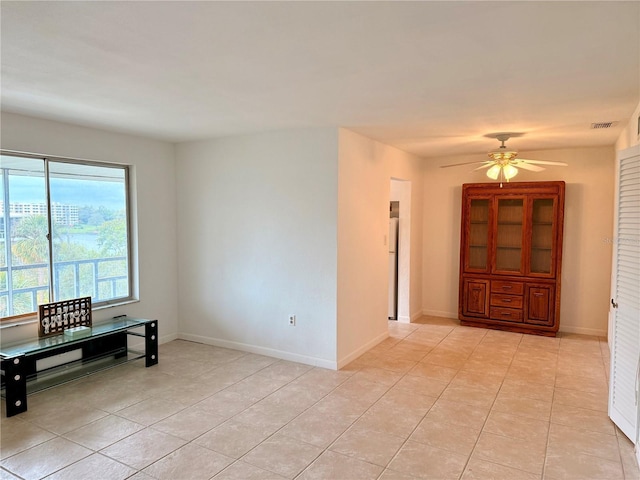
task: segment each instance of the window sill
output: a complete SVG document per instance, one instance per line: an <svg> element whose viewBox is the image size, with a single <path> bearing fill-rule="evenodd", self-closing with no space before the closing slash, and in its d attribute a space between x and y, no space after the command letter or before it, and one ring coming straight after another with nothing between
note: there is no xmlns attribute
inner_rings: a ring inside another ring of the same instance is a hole
<svg viewBox="0 0 640 480"><path fill-rule="evenodd" d="M38 322L37 314L32 315L34 316L25 317L12 321L9 320L5 322L0 323L0 330L15 327L33 324ZM141 300L137 299L129 299L122 301L93 307L92 311L94 312L99 311L110 308L137 303Z"/></svg>
<svg viewBox="0 0 640 480"><path fill-rule="evenodd" d="M0 330L7 328L21 326L30 324L37 323L37 317L36 315L28 317L22 318L18 320L12 321L6 321L0 324Z"/></svg>

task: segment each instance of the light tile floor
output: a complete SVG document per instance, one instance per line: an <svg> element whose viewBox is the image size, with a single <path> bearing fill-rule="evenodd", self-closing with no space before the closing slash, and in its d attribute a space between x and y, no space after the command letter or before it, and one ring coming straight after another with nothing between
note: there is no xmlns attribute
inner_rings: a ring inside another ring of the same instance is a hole
<svg viewBox="0 0 640 480"><path fill-rule="evenodd" d="M631 444L607 417L608 348L605 339L575 335L548 338L464 327L454 320L427 317L411 325L389 322L389 338L338 372L251 354L183 341L160 345L160 364L147 369L139 362L122 366L29 397L29 411L1 422L1 479L192 479L325 479L334 480L367 479L396 480L421 478L438 479L640 479Z"/></svg>

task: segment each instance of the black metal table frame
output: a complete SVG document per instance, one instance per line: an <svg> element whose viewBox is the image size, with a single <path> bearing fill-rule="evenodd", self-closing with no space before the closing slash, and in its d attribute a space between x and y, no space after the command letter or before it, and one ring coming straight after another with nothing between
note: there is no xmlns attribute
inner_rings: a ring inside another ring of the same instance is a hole
<svg viewBox="0 0 640 480"><path fill-rule="evenodd" d="M40 350L36 349L15 356L3 356L1 360L1 369L5 382L6 416L10 417L18 414L27 411L27 386L28 382L27 373L27 357L38 354L45 350L53 356L63 349L68 350L68 346L80 346L98 337L93 335L71 340L59 346ZM101 333L99 337L113 336L124 333L128 335L144 337L145 341L145 350L144 355L146 368L158 364L158 320L150 320L134 319L138 324L121 327L115 330ZM145 329L144 334L132 331L131 330L143 327ZM83 376L81 371L78 377Z"/></svg>

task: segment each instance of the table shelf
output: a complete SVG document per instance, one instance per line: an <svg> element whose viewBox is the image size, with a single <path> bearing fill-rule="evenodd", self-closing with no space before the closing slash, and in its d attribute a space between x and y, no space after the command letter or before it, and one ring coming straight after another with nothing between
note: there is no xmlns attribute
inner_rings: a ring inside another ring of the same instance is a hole
<svg viewBox="0 0 640 480"><path fill-rule="evenodd" d="M132 361L145 358L147 368L158 363L158 321L121 316L92 326L91 333L80 338L71 338L63 334L51 337L39 338L0 346L0 358L2 365L2 395L6 400L6 412L7 418L27 410L27 395ZM70 352L81 351L81 358L69 360L55 366L38 368L38 362ZM127 339L130 335L144 338L144 351L129 349Z"/></svg>

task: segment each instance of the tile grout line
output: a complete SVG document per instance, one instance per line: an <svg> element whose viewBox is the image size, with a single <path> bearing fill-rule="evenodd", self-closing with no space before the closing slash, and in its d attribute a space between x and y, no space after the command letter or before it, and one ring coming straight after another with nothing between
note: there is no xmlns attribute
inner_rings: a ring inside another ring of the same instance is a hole
<svg viewBox="0 0 640 480"><path fill-rule="evenodd" d="M484 421L477 438L475 443L469 454L466 462L461 474L459 478L463 478L462 477L467 469L470 461L477 446L480 438L488 420L490 416L501 389L507 376L519 347L522 342L522 336L521 336L510 362L509 363L509 367L502 380L500 386L488 411L487 416Z"/></svg>
<svg viewBox="0 0 640 480"><path fill-rule="evenodd" d="M188 441L183 445L161 457L157 459L149 465L146 466L141 469L136 468L130 465L124 464L118 460L106 455L99 452L110 446L134 435L145 429L149 429L153 430L157 432L164 433L158 430L153 429L153 425L162 421L165 419L170 417L196 405L209 398L244 380L273 365L283 360L276 360L265 367L261 368L239 380L231 384L226 386L222 389L195 403L191 405L179 410L173 414L158 421L152 424L148 425L140 424L125 417L118 415L118 411L119 412L125 409L143 402L153 397L148 397L121 409L116 412L110 412L99 409L98 410L104 411L107 415L112 415L125 420L132 421L133 423L137 423L144 427L140 430L132 433L98 450L95 450L68 439L61 434L56 433L46 429L36 424L33 424L48 431L57 436L54 438L62 438L78 445L82 447L92 451L92 453L83 458L76 461L54 472L50 472L49 475L57 472L61 470L77 463L81 461L91 455L95 454L99 454L104 456L109 459L117 462L135 470L136 470L136 474L142 472L146 468L154 463L155 463L170 455L177 450L185 446L190 444L202 435ZM201 375L222 368L226 364L232 363L248 355L249 354L244 354L234 359L224 363L212 369L202 373ZM269 394L253 403L251 406L247 407L247 409L254 405L273 393L288 385L304 374L304 373L294 378L290 381ZM96 420L80 427L78 429L96 422L101 419L96 419ZM76 380L77 382L81 382L83 380L89 377L84 377ZM230 417L221 423L224 423L234 417ZM312 367L307 370L307 372L311 370L316 367ZM175 437L181 440L186 440L180 437ZM238 461L240 459L237 459L236 462L232 462L229 466ZM222 470L216 474L223 472ZM53 440L54 439L50 439L46 441ZM242 412L238 412L237 415ZM30 423L34 423L27 420Z"/></svg>
<svg viewBox="0 0 640 480"><path fill-rule="evenodd" d="M395 453L387 463L378 477L378 480L382 477L387 469L394 471L396 470L389 469L389 466L398 456L415 431L425 418L431 410L437 401L443 394L447 387L445 387L436 398L436 400L429 408L421 418L406 438L402 443ZM455 329L454 327L433 347L430 348L430 351L421 359L423 360L445 340ZM407 371L401 378L403 378L408 375ZM447 386L450 384L451 380L447 381ZM420 363L420 360L415 364Z"/></svg>
<svg viewBox="0 0 640 480"><path fill-rule="evenodd" d="M562 334L560 334L560 338L558 348L558 352L556 356L554 372L554 380L549 417L547 436L545 447L545 452L543 464L542 474L541 478L544 480L546 478L547 462L548 455L551 436L552 421L556 392L558 377L558 369L560 353L562 341Z"/></svg>
<svg viewBox="0 0 640 480"><path fill-rule="evenodd" d="M433 407L441 397L451 383L462 369L462 367L456 370L458 370L452 379L447 382L447 387L444 388L436 398L436 400L419 421L388 463L385 469L386 470L391 463L395 460L403 448L419 426L424 420ZM440 346L445 339L459 327L454 327L446 336L441 339L431 351L435 350L439 346ZM473 353L478 347L482 340L480 340L468 356L465 362L471 357ZM469 456L459 476L463 475L471 455L470 453ZM455 453L444 449L439 449L451 453ZM487 333L486 332L481 338L486 337ZM384 474L384 469L381 475L377 478L379 478ZM435 449L439 447L431 447ZM426 358L427 354L424 358Z"/></svg>

